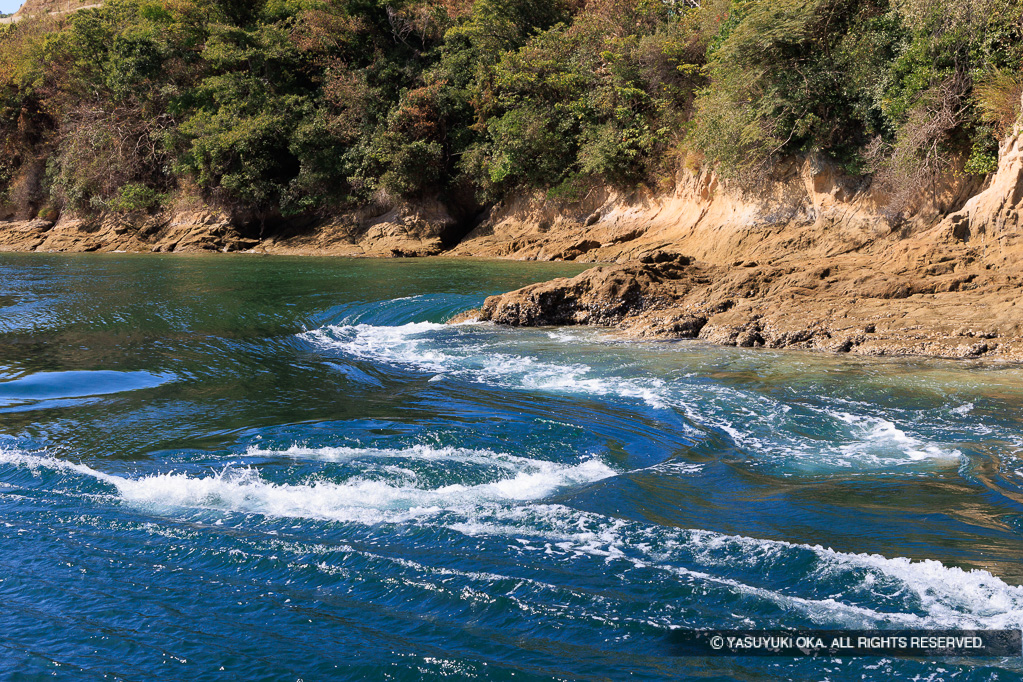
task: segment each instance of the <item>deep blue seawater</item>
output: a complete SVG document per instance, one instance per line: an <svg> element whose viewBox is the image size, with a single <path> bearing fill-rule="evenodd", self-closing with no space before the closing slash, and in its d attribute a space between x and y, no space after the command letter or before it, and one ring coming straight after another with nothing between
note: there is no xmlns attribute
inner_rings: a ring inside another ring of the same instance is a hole
<svg viewBox="0 0 1023 682"><path fill-rule="evenodd" d="M215 257L5 255L0 258L0 679L249 680L657 680L1019 680L1021 659L905 659L681 658L672 656L669 633L675 628L1020 628L1023 621L1023 372L1018 366L914 359L886 360L710 347L692 342L631 342L599 329L513 329L441 322L497 292L582 269L578 266L506 263Z"/></svg>

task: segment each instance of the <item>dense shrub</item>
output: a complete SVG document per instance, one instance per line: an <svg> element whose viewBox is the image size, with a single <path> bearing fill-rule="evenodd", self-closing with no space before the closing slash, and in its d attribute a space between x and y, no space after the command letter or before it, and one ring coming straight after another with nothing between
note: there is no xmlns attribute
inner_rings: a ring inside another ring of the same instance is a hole
<svg viewBox="0 0 1023 682"><path fill-rule="evenodd" d="M725 174L762 173L779 157L813 152L824 155L907 196L948 171L984 174L993 170L999 141L1018 119L1023 80L1023 0L644 0L108 0L103 6L62 17L40 17L0 28L0 200L37 210L43 206L131 211L149 210L185 186L212 201L258 215L307 213L366 202L380 192L399 197L466 196L466 187L491 200L521 188L542 189L556 196L577 197L595 181L623 185L671 183L679 168L710 164Z"/></svg>
<svg viewBox="0 0 1023 682"><path fill-rule="evenodd" d="M120 212L139 212L152 210L160 205L163 198L157 191L144 185L129 183L119 188L115 197L108 203L111 209Z"/></svg>

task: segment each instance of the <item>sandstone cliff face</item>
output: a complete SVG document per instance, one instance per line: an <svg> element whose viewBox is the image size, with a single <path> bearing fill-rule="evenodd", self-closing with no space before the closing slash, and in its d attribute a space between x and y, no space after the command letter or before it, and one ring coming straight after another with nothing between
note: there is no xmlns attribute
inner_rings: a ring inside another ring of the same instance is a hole
<svg viewBox="0 0 1023 682"><path fill-rule="evenodd" d="M793 179L768 189L766 199L750 200L724 192L715 195L714 179L697 177L669 200L632 204L631 212L611 197L584 235L595 245L580 253L561 253L578 259L615 258L622 264L594 268L571 280L556 280L488 299L482 309L466 316L510 325L595 324L616 327L628 335L700 339L718 344L778 348L788 347L876 355L916 355L1023 360L1023 240L1020 213L1023 208L1023 130L1018 130L1002 147L998 171L980 192L965 202L967 187L950 185L944 193L920 204L911 220L894 230L878 215L884 198L847 185L825 166L804 165L797 175L805 183L802 200ZM458 248L464 252L484 243L494 247L505 236L528 227L506 216L484 230L479 230ZM537 242L520 232L514 242L521 257L544 257L572 240ZM964 205L945 219L938 218L958 203ZM777 221L768 213L774 200ZM560 227L566 238L573 231Z"/></svg>
<svg viewBox="0 0 1023 682"><path fill-rule="evenodd" d="M0 251L127 252L170 252L235 251L253 247L259 241L244 238L225 216L206 211L195 211L167 217L128 217L80 218L65 216L55 222L39 219L28 221L7 223L0 232Z"/></svg>
<svg viewBox="0 0 1023 682"><path fill-rule="evenodd" d="M676 190L667 196L641 191L625 194L595 187L583 200L571 203L544 200L540 197L519 197L496 208L453 252L458 255L490 256L532 260L629 261L650 250L670 246L705 262L726 264L741 260L771 260L797 254L802 258L818 258L859 249L894 232L886 215L890 197L862 182L845 176L825 158L814 156L781 164L769 179L749 189L720 179L712 172L687 173L678 179ZM898 236L919 232L936 223L941 216L962 206L979 188L978 180L961 177L916 198L908 207L908 217L899 227Z"/></svg>
<svg viewBox="0 0 1023 682"><path fill-rule="evenodd" d="M377 204L337 216L333 220L293 224L281 223L264 230L207 207L190 207L150 216L138 215L61 216L56 222L41 219L0 222L0 251L123 252L176 252L180 253L244 251L275 254L404 257L436 255L457 239L457 222L439 202L421 202L417 204Z"/></svg>
<svg viewBox="0 0 1023 682"><path fill-rule="evenodd" d="M1020 255L1016 247L1023 208L1023 129L1019 128L1002 144L997 172L983 184L977 178L954 176L913 198L902 210L901 220L890 221L891 198L878 188L844 175L834 164L817 155L780 164L770 177L753 188L722 180L710 172L687 172L678 179L673 194L657 194L641 190L626 194L595 186L582 200L571 202L548 200L539 195L517 197L495 207L452 253L456 254L535 260L574 260L590 262L626 262L657 248L670 247L706 263L725 265L748 262L806 261L859 252L884 260L905 258L908 250L919 258L921 246L953 240L981 250L990 262L1010 263Z"/></svg>
<svg viewBox="0 0 1023 682"><path fill-rule="evenodd" d="M1012 241L1023 226L1020 215L1023 210L1023 129L1017 128L1016 132L1001 145L998 169L984 190L969 200L961 210L947 217L942 224L953 238L966 242L971 241L983 243Z"/></svg>

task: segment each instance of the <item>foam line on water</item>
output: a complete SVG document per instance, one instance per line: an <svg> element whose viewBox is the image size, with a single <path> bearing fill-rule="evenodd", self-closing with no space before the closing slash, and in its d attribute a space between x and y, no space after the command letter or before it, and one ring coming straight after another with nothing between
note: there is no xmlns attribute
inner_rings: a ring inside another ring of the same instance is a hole
<svg viewBox="0 0 1023 682"><path fill-rule="evenodd" d="M898 423L890 415L856 414L827 405L821 406L803 403L793 406L766 395L729 386L702 385L695 391L689 386L678 387L680 395L669 398L691 421L717 429L726 434L742 449L755 455L758 462L786 463L804 469L834 470L882 470L925 462L936 464L958 464L963 456L960 450L950 445L932 442L911 433L906 425ZM812 436L812 432L820 432L820 437Z"/></svg>
<svg viewBox="0 0 1023 682"><path fill-rule="evenodd" d="M594 369L584 364L562 364L539 360L529 355L499 351L494 344L486 344L468 334L461 339L459 326L420 322L391 327L362 324L329 326L303 333L302 337L319 346L357 358L410 367L418 370L458 376L475 382L530 390L598 396L614 396L642 400L655 409L667 407L663 397L665 381L657 379L638 380L619 377L593 377Z"/></svg>
<svg viewBox="0 0 1023 682"><path fill-rule="evenodd" d="M658 378L639 379L597 375L597 369L583 364L562 364L537 359L529 355L505 349L470 326L460 330L446 325L422 322L393 327L353 324L325 327L303 334L306 339L322 347L355 357L405 366L487 384L564 394L638 399L655 408L678 408L691 422L722 431L746 452L756 453L755 461L786 463L802 469L876 471L929 462L938 465L960 463L963 454L953 446L933 442L914 434L890 415L853 414L847 406L801 404L798 409L771 396L738 387L700 383L694 386L686 379L668 382ZM807 412L816 415L817 427L830 434L822 439L806 435Z"/></svg>
<svg viewBox="0 0 1023 682"><path fill-rule="evenodd" d="M963 454L959 450L943 448L910 435L890 420L879 417L856 415L844 412L832 412L832 416L841 421L854 427L859 439L853 442L839 447L839 451L847 455L881 458L884 452L899 452L913 462L927 459L942 460L959 460Z"/></svg>
<svg viewBox="0 0 1023 682"><path fill-rule="evenodd" d="M887 581L886 593L897 595L904 603L913 604L927 615L883 611L868 609L867 613L876 620L912 627L1013 628L1023 627L1023 587L1009 585L988 571L947 566L936 560L913 560L903 557L890 558L875 554L842 552L819 545L809 545L690 530L687 542L701 562L710 566L723 566L745 562L760 566L770 563L784 564L793 552L812 554L815 560L805 577L814 584L835 584L836 598L862 597L874 602L883 582Z"/></svg>
<svg viewBox="0 0 1023 682"><path fill-rule="evenodd" d="M527 468L537 465L538 460L485 449L474 449L454 447L433 447L425 445L414 445L407 448L383 448L339 446L311 447L293 445L285 449L262 448L258 446L250 446L245 455L256 457L281 456L302 460L309 460L329 462L363 462L367 460L386 459L410 459L419 462L451 462L491 466L504 469Z"/></svg>
<svg viewBox="0 0 1023 682"><path fill-rule="evenodd" d="M448 526L469 536L505 535L526 543L543 543L547 555L567 557L592 556L607 563L621 560L638 568L659 570L692 581L770 602L785 610L796 610L821 626L868 628L880 626L932 628L1023 628L1023 587L1011 586L987 571L946 566L935 560L914 561L907 558L842 552L820 546L721 534L702 530L675 530L604 517L558 505L535 505L497 510ZM769 575L787 576L792 587L780 588L769 584ZM886 599L891 603L875 606Z"/></svg>
<svg viewBox="0 0 1023 682"><path fill-rule="evenodd" d="M171 472L131 478L106 474L83 464L75 464L47 456L0 450L0 462L30 469L44 468L83 475L114 486L120 499L132 505L157 511L178 508L207 509L272 516L363 523L397 522L450 510L468 510L490 503L520 503L544 498L563 488L591 483L614 475L615 471L596 458L573 464L562 464L540 460L522 460L504 477L496 481L474 485L452 484L429 488L392 481L373 480L357 477L342 481L314 480L293 484L277 483L265 479L254 469L227 468L214 474L199 476Z"/></svg>
<svg viewBox="0 0 1023 682"><path fill-rule="evenodd" d="M38 454L8 447L0 447L0 463L36 471L40 469L48 469L56 472L78 474L106 482L109 482L116 477L102 473L84 464L65 461L49 455Z"/></svg>
<svg viewBox="0 0 1023 682"><path fill-rule="evenodd" d="M251 469L228 469L210 476L163 473L135 479L108 474L51 456L0 448L0 464L35 470L43 469L95 479L114 487L121 502L159 512L187 508L372 524L409 521L446 528L468 536L501 536L515 538L523 553L542 543L549 561L587 556L608 563L623 561L634 567L658 571L729 593L745 595L800 614L823 627L908 627L1023 628L1023 587L1011 586L987 571L946 566L937 561L840 552L830 548L695 530L674 529L612 518L559 505L535 503L561 487L589 483L614 474L596 458L572 465L533 461L529 470L514 471L498 482L472 486L454 484L433 489L358 479L343 482L313 481L289 485L270 482ZM771 584L777 576L785 576L787 587Z"/></svg>

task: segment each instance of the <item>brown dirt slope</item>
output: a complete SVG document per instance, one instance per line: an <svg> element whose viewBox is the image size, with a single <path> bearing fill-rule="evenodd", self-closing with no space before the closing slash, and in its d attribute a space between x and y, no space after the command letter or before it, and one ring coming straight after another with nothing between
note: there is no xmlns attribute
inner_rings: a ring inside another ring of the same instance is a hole
<svg viewBox="0 0 1023 682"><path fill-rule="evenodd" d="M97 7L102 4L101 0L26 0L16 13L8 17L0 18L0 24L9 24L30 16L38 16L49 15L53 16L67 14L82 9Z"/></svg>
<svg viewBox="0 0 1023 682"><path fill-rule="evenodd" d="M45 14L62 13L70 12L88 6L97 6L101 3L97 0L26 0L16 13L17 16L33 16Z"/></svg>

